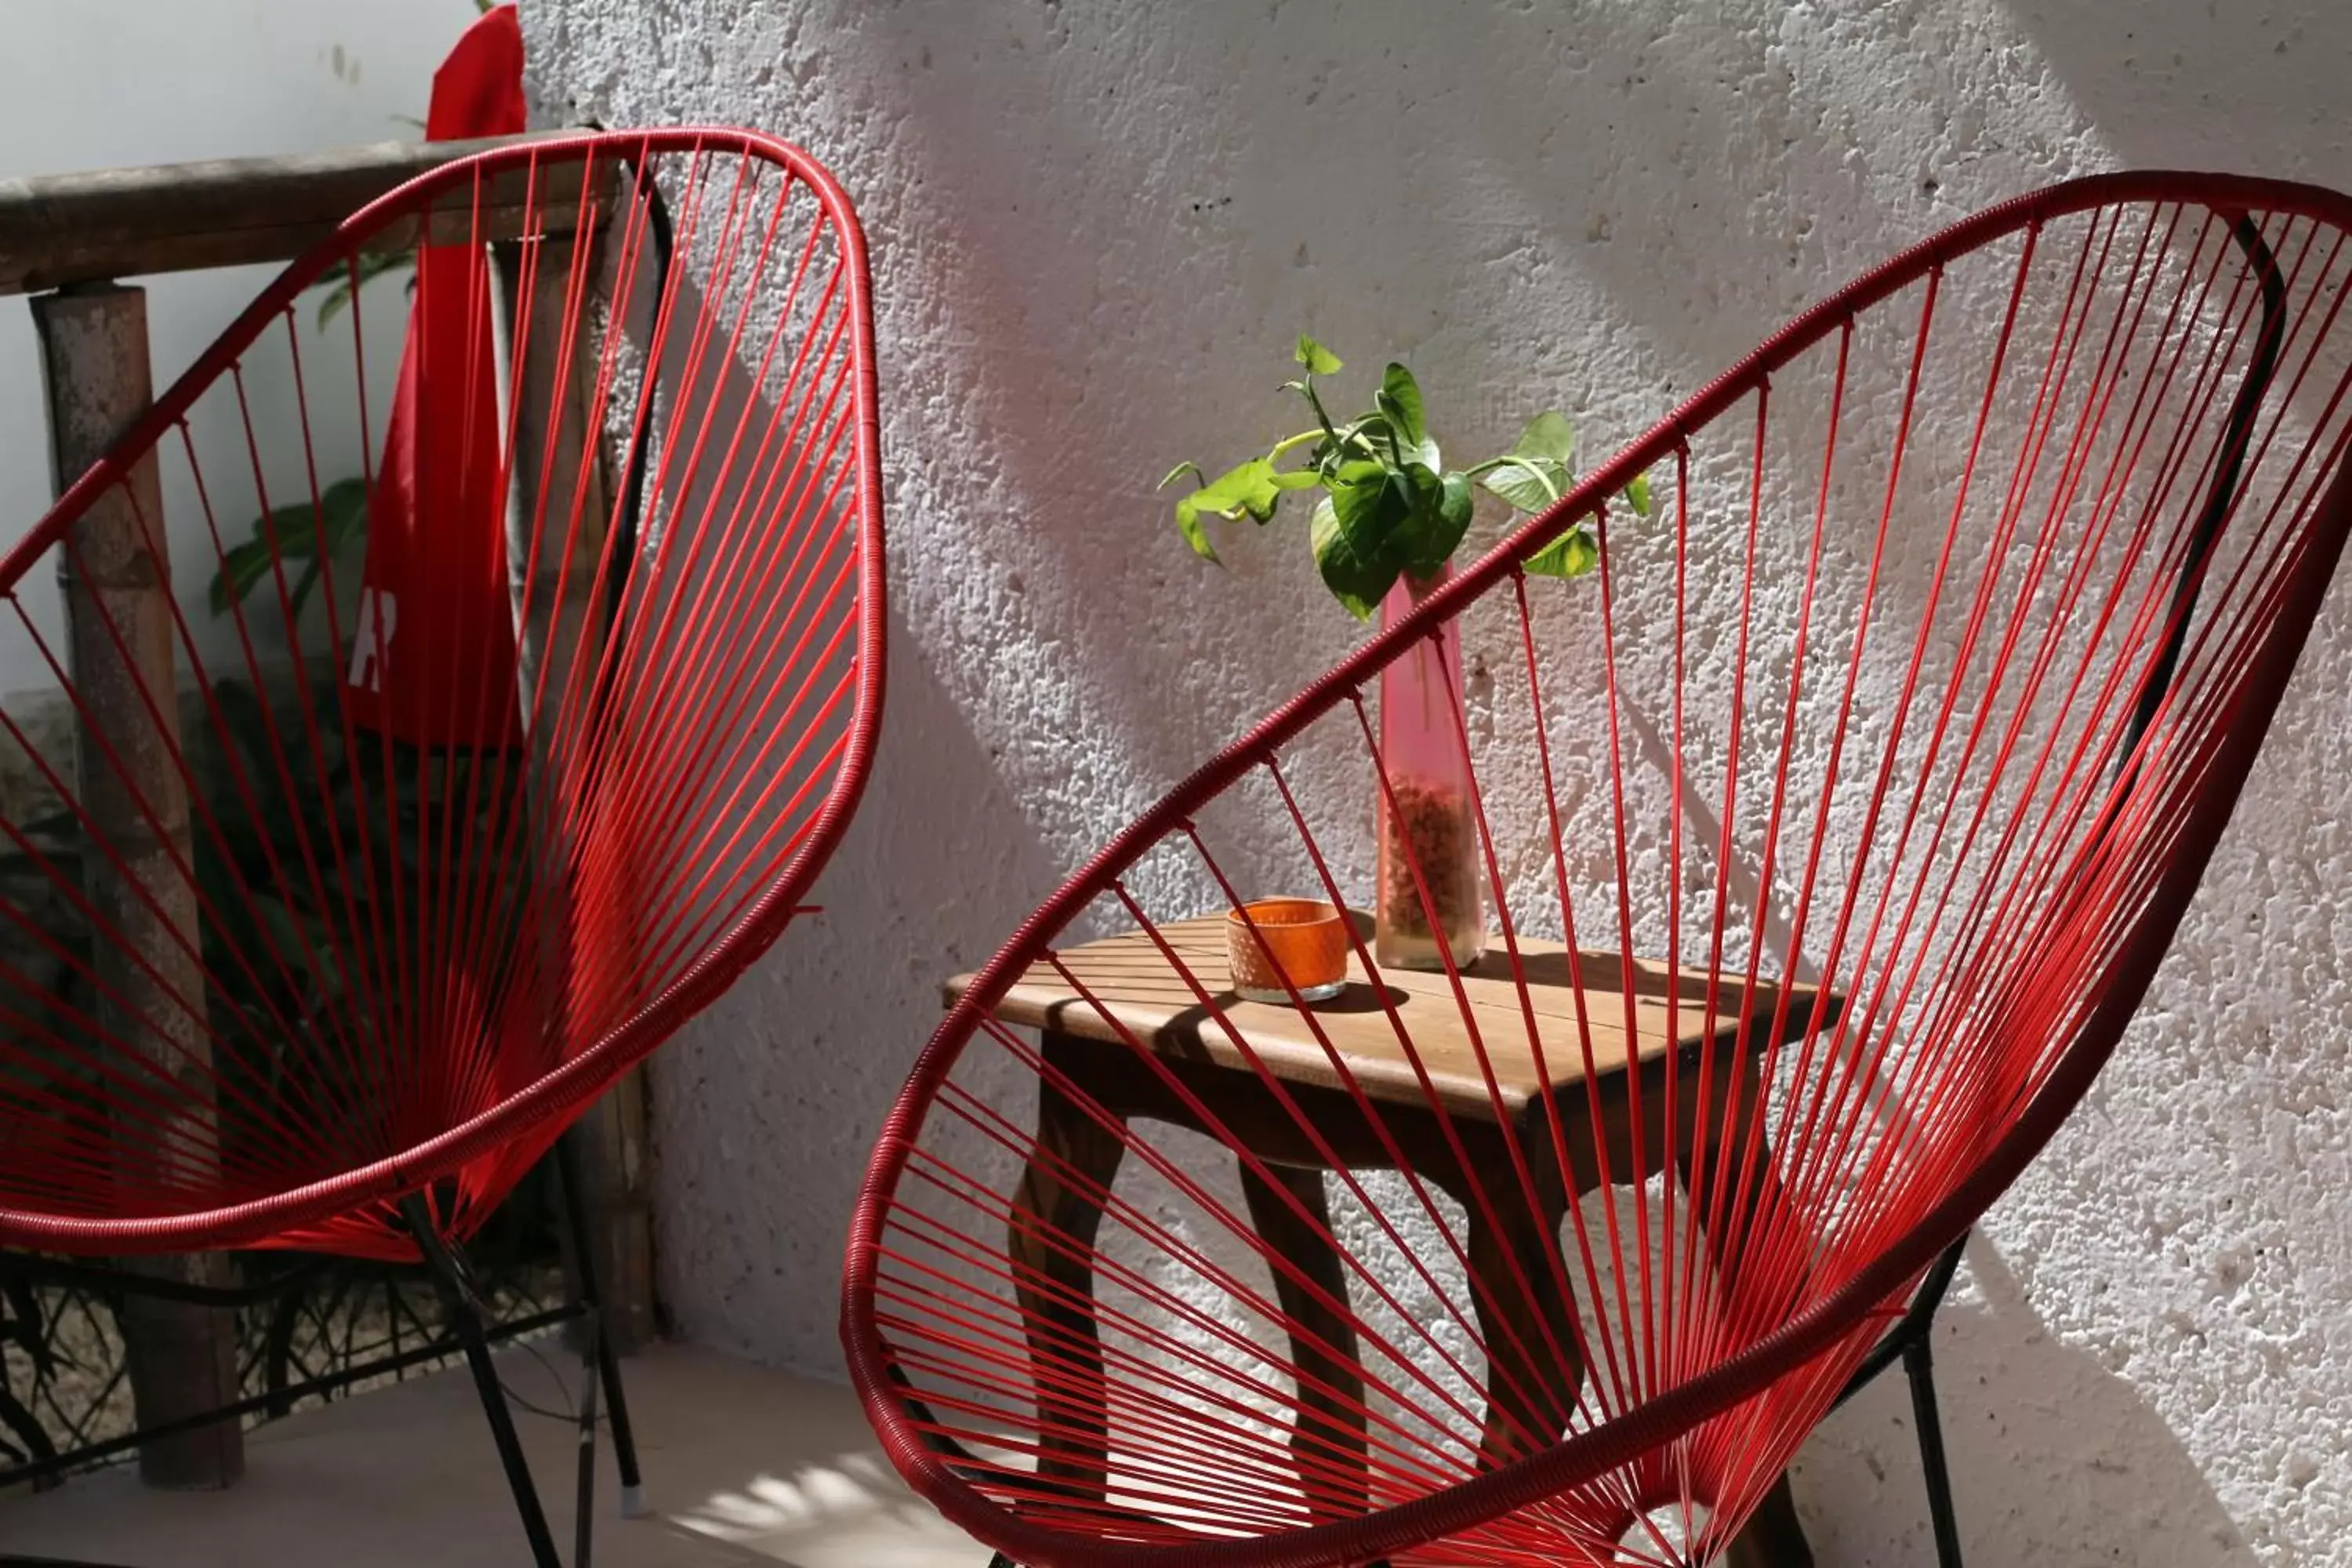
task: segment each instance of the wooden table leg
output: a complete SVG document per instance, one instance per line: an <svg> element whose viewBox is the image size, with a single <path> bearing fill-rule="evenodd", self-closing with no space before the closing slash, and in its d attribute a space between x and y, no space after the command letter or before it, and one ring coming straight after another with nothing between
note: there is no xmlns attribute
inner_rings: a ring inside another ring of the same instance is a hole
<svg viewBox="0 0 2352 1568"><path fill-rule="evenodd" d="M1045 1079L1040 1085L1036 1142L1015 1194L1007 1242L1036 1389L1041 1445L1039 1475L1068 1482L1086 1496L1100 1500L1108 1487L1108 1400L1096 1318L1085 1305L1093 1300L1092 1258L1107 1194L1122 1162L1124 1141Z"/></svg>
<svg viewBox="0 0 2352 1568"><path fill-rule="evenodd" d="M1760 1110L1743 1114L1731 1137L1702 1168L1688 1150L1679 1156L1680 1173L1717 1278L1719 1296L1727 1310L1737 1310L1748 1332L1768 1332L1790 1314L1801 1296L1801 1281L1794 1277L1768 1280L1748 1265L1750 1253L1768 1235L1785 1238L1787 1227L1794 1223L1794 1208L1779 1177L1760 1122Z"/></svg>
<svg viewBox="0 0 2352 1568"><path fill-rule="evenodd" d="M1305 1283L1276 1268L1274 1277L1276 1301L1294 1324L1288 1334L1292 1361L1297 1371L1298 1410L1294 1418L1290 1445L1312 1515L1318 1522L1360 1516L1368 1507L1367 1436L1362 1410L1363 1386L1352 1320L1319 1302ZM1331 1238L1322 1172L1269 1164L1272 1184L1243 1163L1240 1176L1253 1227L1276 1255L1289 1260L1328 1298L1343 1303L1349 1298L1346 1274ZM1297 1199L1304 1217L1282 1196L1284 1190Z"/></svg>
<svg viewBox="0 0 2352 1568"><path fill-rule="evenodd" d="M1769 1331L1792 1309L1801 1291L1794 1279L1760 1285L1742 1256L1760 1233L1790 1222L1792 1215L1763 1132L1761 1102L1742 1108L1730 1141L1703 1170L1688 1149L1678 1157L1680 1173L1727 1310L1738 1310L1750 1333ZM1798 1516L1788 1476L1783 1472L1758 1507L1726 1555L1727 1568L1812 1568L1814 1558ZM1719 1215L1717 1205L1718 1182L1721 1186Z"/></svg>
<svg viewBox="0 0 2352 1568"><path fill-rule="evenodd" d="M1566 1275L1559 1246L1566 1200L1556 1179L1538 1177L1534 1213L1515 1184L1492 1177L1510 1168L1500 1159L1481 1165L1490 1173L1486 1198L1496 1211L1491 1220L1467 1187L1454 1194L1470 1215L1468 1255L1479 1325L1489 1360L1486 1414L1480 1448L1482 1468L1493 1468L1547 1445L1563 1434L1580 1391L1584 1369L1579 1353L1574 1305L1559 1285Z"/></svg>
<svg viewBox="0 0 2352 1568"><path fill-rule="evenodd" d="M1725 1568L1813 1568L1814 1559L1795 1509L1789 1479L1782 1474L1742 1529L1724 1557Z"/></svg>

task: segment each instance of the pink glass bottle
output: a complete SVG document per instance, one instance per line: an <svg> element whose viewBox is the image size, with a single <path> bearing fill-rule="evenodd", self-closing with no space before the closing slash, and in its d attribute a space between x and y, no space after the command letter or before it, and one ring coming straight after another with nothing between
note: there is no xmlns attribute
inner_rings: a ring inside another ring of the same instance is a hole
<svg viewBox="0 0 2352 1568"><path fill-rule="evenodd" d="M1448 621L1436 641L1424 637L1384 668L1381 676L1380 742L1387 789L1379 791L1375 957L1381 965L1410 970L1442 971L1448 951L1455 967L1467 967L1484 952L1485 930L1480 851L1472 797L1472 777L1458 707L1463 683L1458 625ZM1392 626L1450 578L1450 565L1428 579L1401 578L1382 603L1382 627Z"/></svg>

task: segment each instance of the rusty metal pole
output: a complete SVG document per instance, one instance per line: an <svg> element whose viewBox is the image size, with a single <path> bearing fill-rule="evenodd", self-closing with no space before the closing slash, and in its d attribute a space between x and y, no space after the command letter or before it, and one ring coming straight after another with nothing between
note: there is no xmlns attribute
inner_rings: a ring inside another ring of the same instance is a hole
<svg viewBox="0 0 2352 1568"><path fill-rule="evenodd" d="M83 732L78 738L78 794L98 836L120 852L120 867L91 858L87 895L119 940L98 943L99 1020L107 1037L144 1058L142 1073L173 1075L184 1088L171 1137L123 1139L122 1149L150 1149L181 1167L217 1157L217 1123L211 1102L196 895L179 868L192 863L188 805L179 767L169 553L157 461L151 452L82 516L59 556L58 575L68 624L71 675L83 704ZM40 341L57 491L86 471L151 404L152 393L143 289L107 283L75 286L30 301ZM121 1314L138 1423L147 1427L229 1405L238 1396L235 1314L226 1309L133 1296ZM225 1489L243 1474L242 1426L233 1418L142 1445L141 1473L149 1485L177 1489ZM140 1259L142 1273L197 1284L226 1283L226 1258L199 1255Z"/></svg>

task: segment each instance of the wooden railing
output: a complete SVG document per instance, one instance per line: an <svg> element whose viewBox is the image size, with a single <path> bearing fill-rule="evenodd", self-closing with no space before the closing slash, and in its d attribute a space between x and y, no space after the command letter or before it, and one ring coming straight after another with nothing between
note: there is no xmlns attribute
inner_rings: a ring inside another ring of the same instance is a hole
<svg viewBox="0 0 2352 1568"><path fill-rule="evenodd" d="M199 162L0 180L0 295L30 293L156 274L290 260L324 237L356 210L406 181L459 155L561 133L544 132L470 142L386 142L315 153ZM502 239L501 216L520 216L525 177L517 174L491 183L481 206L482 230L475 231L473 200L450 207L455 238L472 231ZM372 240L378 248L409 247L414 233L385 228ZM542 204L552 213L565 208L542 192Z"/></svg>

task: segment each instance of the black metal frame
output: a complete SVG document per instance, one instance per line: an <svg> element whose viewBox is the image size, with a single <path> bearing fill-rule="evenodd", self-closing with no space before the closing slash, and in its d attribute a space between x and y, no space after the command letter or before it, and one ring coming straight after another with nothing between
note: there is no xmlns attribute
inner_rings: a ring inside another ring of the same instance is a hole
<svg viewBox="0 0 2352 1568"><path fill-rule="evenodd" d="M268 1384L261 1391L212 1408L70 1448L43 1452L0 1468L0 1488L28 1484L37 1489L158 1439L257 1413L273 1420L290 1414L300 1401L456 1355L461 1348L454 1339L438 1338L346 1363L329 1372L289 1382L284 1375L295 1320L281 1310L269 1326L262 1367ZM275 1302L283 1309L313 1285L351 1265L351 1260L325 1254L315 1254L268 1278L236 1286L206 1286L132 1272L115 1267L21 1253L0 1252L0 1280L64 1288L114 1305L129 1295L235 1311ZM536 1308L512 1319L486 1326L492 1343L520 1338L580 1317L578 1303L568 1300L553 1308Z"/></svg>
<svg viewBox="0 0 2352 1568"><path fill-rule="evenodd" d="M572 1239L572 1279L583 1334L582 1383L576 1415L579 1436L573 1568L590 1568L599 1387L611 1408L610 1418L625 1518L643 1512L642 1481L617 1360L604 1329L593 1247L571 1144L561 1138L557 1143L558 1177L564 1223ZM490 1357L483 1308L463 1252L438 1234L422 1193L403 1198L400 1211L436 1279L457 1333L537 1568L563 1568L516 1427L505 1390Z"/></svg>
<svg viewBox="0 0 2352 1568"><path fill-rule="evenodd" d="M1901 1360L1910 1386L1916 1435L1939 1568L1962 1568L1955 1505L1940 1426L1933 1373L1931 1338L1935 1321L1973 1229L1955 1240L1939 1257L1921 1280L1901 1319L1876 1342L1832 1406L1840 1407Z"/></svg>
<svg viewBox="0 0 2352 1568"><path fill-rule="evenodd" d="M506 1391L490 1358L490 1346L571 1321L583 1323L582 1381L575 1415L579 1433L573 1568L590 1568L599 1394L608 1412L625 1519L646 1512L641 1475L616 1353L604 1330L601 1293L575 1156L568 1138L558 1138L554 1152L572 1301L503 1323L492 1323L462 1247L439 1233L422 1192L401 1199L399 1209L448 1312L456 1337L247 1398L16 1468L11 1479L38 1479L130 1450L149 1440L254 1414L307 1395L462 1352L466 1359L530 1549L534 1568L563 1568L520 1439ZM24 1274L124 1293L227 1308L250 1305L298 1287L317 1273L317 1266L305 1266L257 1285L226 1289L149 1279L100 1267L11 1257L5 1265ZM0 1554L0 1568L99 1568L104 1565Z"/></svg>

